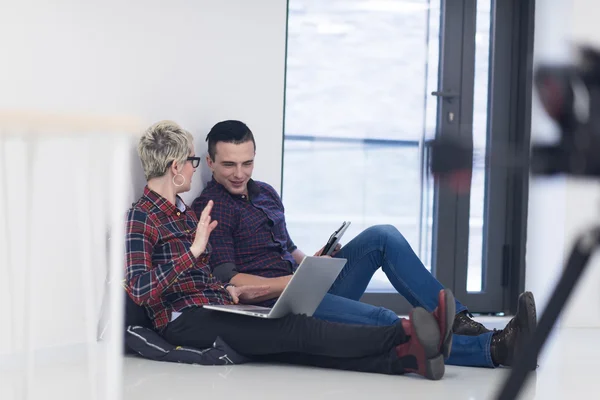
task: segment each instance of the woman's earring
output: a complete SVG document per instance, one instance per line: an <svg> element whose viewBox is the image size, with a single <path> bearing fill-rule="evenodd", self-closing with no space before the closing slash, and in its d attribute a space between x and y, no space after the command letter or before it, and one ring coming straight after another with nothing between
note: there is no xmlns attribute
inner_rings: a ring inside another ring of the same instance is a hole
<svg viewBox="0 0 600 400"><path fill-rule="evenodd" d="M175 186L179 187L184 185L185 183L185 178L181 173L180 175L179 173L174 176L173 175L172 181ZM175 178L177 177L180 176L182 180L180 184L176 183Z"/></svg>

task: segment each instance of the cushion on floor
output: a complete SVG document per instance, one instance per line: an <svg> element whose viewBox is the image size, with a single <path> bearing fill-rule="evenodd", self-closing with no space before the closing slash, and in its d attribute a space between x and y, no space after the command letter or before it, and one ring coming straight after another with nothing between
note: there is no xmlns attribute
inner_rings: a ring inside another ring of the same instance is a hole
<svg viewBox="0 0 600 400"><path fill-rule="evenodd" d="M205 349L198 349L186 346L177 346L168 342L158 333L153 329L153 325L144 307L137 304L126 294L124 298L124 319L123 323L124 343L124 350L126 354L135 354L151 360L204 365L227 365L245 363L248 359L233 350L218 337L212 347ZM108 315L108 295L109 287L108 280L105 284L105 290L98 330L98 341L102 339L110 323L110 315Z"/></svg>
<svg viewBox="0 0 600 400"><path fill-rule="evenodd" d="M166 341L163 337L153 330L145 327L137 326L128 326L126 330L125 345L130 349L141 356L153 360L191 364L208 365L228 365L246 363L248 359L231 349L222 339L218 337L212 347L205 349L200 349L184 346L175 346Z"/></svg>

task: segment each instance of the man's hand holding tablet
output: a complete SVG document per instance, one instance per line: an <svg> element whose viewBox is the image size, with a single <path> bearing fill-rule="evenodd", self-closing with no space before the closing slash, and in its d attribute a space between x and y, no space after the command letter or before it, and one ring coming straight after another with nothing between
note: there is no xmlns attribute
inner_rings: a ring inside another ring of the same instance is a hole
<svg viewBox="0 0 600 400"><path fill-rule="evenodd" d="M341 249L341 245L339 242L341 238L349 226L352 223L348 221L344 221L342 225L337 230L333 232L325 246L314 255L327 256L333 256Z"/></svg>

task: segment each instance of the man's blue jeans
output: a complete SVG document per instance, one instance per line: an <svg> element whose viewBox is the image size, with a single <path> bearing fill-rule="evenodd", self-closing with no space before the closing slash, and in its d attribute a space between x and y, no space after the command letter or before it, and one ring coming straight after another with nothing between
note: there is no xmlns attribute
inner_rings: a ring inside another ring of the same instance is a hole
<svg viewBox="0 0 600 400"><path fill-rule="evenodd" d="M372 325L392 325L399 319L395 313L387 309L366 304L358 301L365 291L375 271L381 267L396 290L415 307L420 306L431 312L437 307L438 293L443 287L424 266L400 232L392 225L379 225L368 228L342 248L335 257L346 258L348 261L338 278L316 311L314 317L330 321L348 323ZM453 365L485 367L494 367L490 351L492 332L476 336L454 335L451 355L445 363ZM456 313L463 311L467 308L456 300Z"/></svg>

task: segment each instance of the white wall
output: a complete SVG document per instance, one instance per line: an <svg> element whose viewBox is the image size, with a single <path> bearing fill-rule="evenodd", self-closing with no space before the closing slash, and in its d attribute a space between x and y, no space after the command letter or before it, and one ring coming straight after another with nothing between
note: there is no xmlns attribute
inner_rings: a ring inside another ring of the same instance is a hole
<svg viewBox="0 0 600 400"><path fill-rule="evenodd" d="M600 194L599 185L595 182L565 178L543 179L538 178L531 181L530 192L526 288L535 292L540 315L560 274L574 240L581 231L595 222L600 221ZM595 0L546 0L536 2L534 57L534 63L549 62L572 62L576 46L584 43L597 45L600 49L600 35L595 18L600 7ZM578 327L600 327L600 314L596 307L600 302L600 259L595 257L561 319L561 326ZM532 139L539 141L551 141L557 137L557 131L542 110L534 92L534 100L532 118Z"/></svg>
<svg viewBox="0 0 600 400"><path fill-rule="evenodd" d="M18 1L2 1L0 16L0 57L3 61L0 77L0 110L10 109L89 113L101 115L129 115L140 118L144 127L162 118L175 120L196 135L196 153L206 154L205 135L213 124L224 119L239 119L245 121L255 133L258 143L255 177L270 182L279 190L281 173L286 15L286 0L133 0L77 1L22 0ZM51 177L40 175L34 192L38 201L45 196L60 198L55 208L38 208L35 214L35 229L47 234L36 239L34 260L35 292L34 300L41 310L35 342L39 348L81 342L84 336L81 276L73 252L79 249L76 242L68 243L76 226L70 197L63 193L54 193L52 188L74 180L82 160L72 153L79 149L75 143L67 140L45 144L40 150ZM9 182L0 182L8 199L9 214L1 219L9 221L15 249L24 249L19 213L23 212L21 199L28 189L21 186L22 158L17 155L23 148L14 144L9 153L0 153L9 162ZM21 290L23 282L8 282L5 278L8 266L3 264L0 282L0 315L13 315L0 331L0 353L14 351L19 340L5 326L21 322L18 311L19 300L8 298L8 286ZM134 154L132 200L139 195L144 183L139 163ZM185 198L189 203L201 190L200 174L206 181L209 176L205 168L197 174L192 190ZM14 265L15 280L23 276L18 265Z"/></svg>

